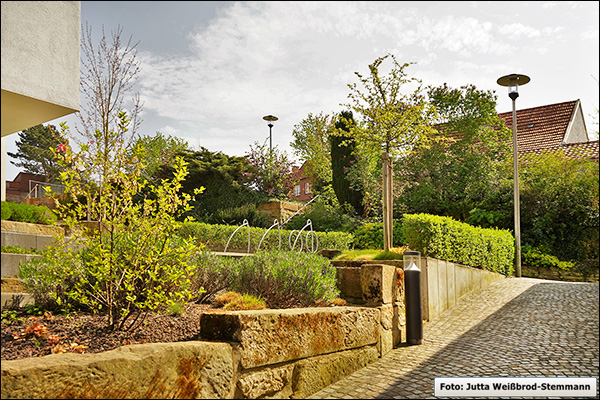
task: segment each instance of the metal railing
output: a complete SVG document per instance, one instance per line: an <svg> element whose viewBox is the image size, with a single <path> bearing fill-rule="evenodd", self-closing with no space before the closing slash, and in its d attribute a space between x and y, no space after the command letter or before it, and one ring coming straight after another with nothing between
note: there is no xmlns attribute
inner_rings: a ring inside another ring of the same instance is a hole
<svg viewBox="0 0 600 400"><path fill-rule="evenodd" d="M313 230L312 222L309 218L304 226L300 231L296 230L291 231L288 237L288 242L291 250L293 251L299 239L300 241L300 246L298 251L302 251L304 248L304 241L301 234L308 228L310 228L310 230L306 232L306 250L314 253L318 251L318 238L316 234ZM262 236L256 250L258 252L266 236L271 230L272 228L277 227L279 234L279 249L281 249L281 227L290 221L295 216L299 213L313 201L321 195L318 195L314 197L302 207L293 214L284 222L280 224L276 218L273 224L265 232ZM248 245L247 254L250 254L250 227L247 219L244 219L242 224L238 226L230 236L225 247L224 252L226 253L230 242L232 238L239 229L246 226L248 227ZM298 233L292 245L292 237L295 232L299 232ZM308 246L309 242L309 238L311 238L311 246L310 251Z"/></svg>
<svg viewBox="0 0 600 400"><path fill-rule="evenodd" d="M28 184L29 186L29 192L25 198L35 198L46 197L49 192L60 194L64 194L64 185L50 183L32 180L29 180Z"/></svg>

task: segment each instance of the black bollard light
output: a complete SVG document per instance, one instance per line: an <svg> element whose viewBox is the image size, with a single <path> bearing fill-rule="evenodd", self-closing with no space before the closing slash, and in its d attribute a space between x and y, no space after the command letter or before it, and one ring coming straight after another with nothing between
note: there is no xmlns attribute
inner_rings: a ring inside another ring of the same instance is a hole
<svg viewBox="0 0 600 400"><path fill-rule="evenodd" d="M403 253L404 267L405 290L406 306L406 327L407 343L414 345L421 344L423 336L422 329L422 313L421 290L420 278L421 274L420 265L420 252L416 251L406 251Z"/></svg>

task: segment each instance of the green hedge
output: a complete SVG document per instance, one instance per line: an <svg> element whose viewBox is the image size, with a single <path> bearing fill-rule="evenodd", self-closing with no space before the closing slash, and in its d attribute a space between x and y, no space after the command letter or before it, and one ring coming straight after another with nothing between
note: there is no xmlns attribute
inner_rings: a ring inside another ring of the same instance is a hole
<svg viewBox="0 0 600 400"><path fill-rule="evenodd" d="M237 229L237 226L225 225L215 225L197 222L186 222L181 224L178 234L185 238L192 237L196 237L199 245L203 244L209 248L214 249L223 250L232 233ZM351 248L353 241L353 234L342 232L314 232L318 241L318 249L326 249L347 250ZM232 238L227 249L228 251L233 250L246 252L248 248L248 227L243 225ZM275 227L268 232L261 245L260 250L277 250L279 246L278 230ZM263 236L267 229L262 228L250 227L250 252L255 252ZM289 237L291 230L281 229L281 250L290 250ZM307 249L306 240L307 231L303 231L302 238L304 242L304 249ZM292 245L296 239L298 231L292 235ZM300 248L300 240L298 239L294 251ZM309 235L309 247L313 239L312 235Z"/></svg>
<svg viewBox="0 0 600 400"><path fill-rule="evenodd" d="M508 230L486 229L469 225L455 220L449 217L444 217L425 214L405 214L403 224L404 236L409 247L414 250L420 251L423 256L436 258L458 263L464 265L488 270L506 275L512 275L514 268L513 264L515 255L514 238Z"/></svg>
<svg viewBox="0 0 600 400"><path fill-rule="evenodd" d="M1 219L13 221L49 225L56 225L57 217L51 210L44 206L38 206L20 203L1 201Z"/></svg>
<svg viewBox="0 0 600 400"><path fill-rule="evenodd" d="M358 228L353 232L354 238L354 249L383 249L383 223L366 223ZM405 241L401 221L394 221L393 226L393 247L399 247L404 245Z"/></svg>

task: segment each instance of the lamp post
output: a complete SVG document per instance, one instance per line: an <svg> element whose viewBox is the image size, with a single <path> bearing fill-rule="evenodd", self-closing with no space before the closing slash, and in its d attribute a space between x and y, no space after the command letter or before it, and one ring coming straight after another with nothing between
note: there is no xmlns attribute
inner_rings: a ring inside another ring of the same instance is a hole
<svg viewBox="0 0 600 400"><path fill-rule="evenodd" d="M273 122L278 120L278 118L272 115L268 115L263 117L264 120L269 121L268 125L269 129L270 149L270 153L272 150L272 136L271 132L273 125L272 121Z"/></svg>
<svg viewBox="0 0 600 400"><path fill-rule="evenodd" d="M527 84L530 80L529 76L517 74L512 74L501 77L497 81L497 83L502 86L508 87L509 96L512 101L512 124L513 146L513 159L514 169L513 173L514 177L514 220L515 228L516 250L516 276L521 278L521 257L520 224L520 209L518 173L518 160L517 137L516 101L519 96L518 91L518 87Z"/></svg>

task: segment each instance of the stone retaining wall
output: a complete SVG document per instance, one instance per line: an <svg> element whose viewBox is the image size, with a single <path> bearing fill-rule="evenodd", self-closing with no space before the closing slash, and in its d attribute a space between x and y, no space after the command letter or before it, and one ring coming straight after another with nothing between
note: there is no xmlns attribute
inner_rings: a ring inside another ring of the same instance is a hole
<svg viewBox="0 0 600 400"><path fill-rule="evenodd" d="M200 318L200 334L196 341L167 344L139 344L97 354L56 354L35 358L2 362L2 398L65 398L84 397L107 398L305 398L385 355L401 338L394 302L398 302L402 293L395 278L396 268L383 265L370 265L365 268L360 280L363 306L330 307L205 313Z"/></svg>
<svg viewBox="0 0 600 400"><path fill-rule="evenodd" d="M404 275L401 262L380 261L336 266L340 291L349 304L343 307L333 307L204 313L200 319L200 335L194 342L131 345L98 354L58 354L22 360L2 361L1 380L2 398L254 398L305 398L385 355L405 339ZM486 279L477 280L474 276L483 276L476 269L462 270L462 266L434 264L434 260L427 258L421 282L438 282L425 293L429 302L441 282L450 282L448 269L453 270L455 287L480 287L486 284ZM456 284L457 280L471 285Z"/></svg>

